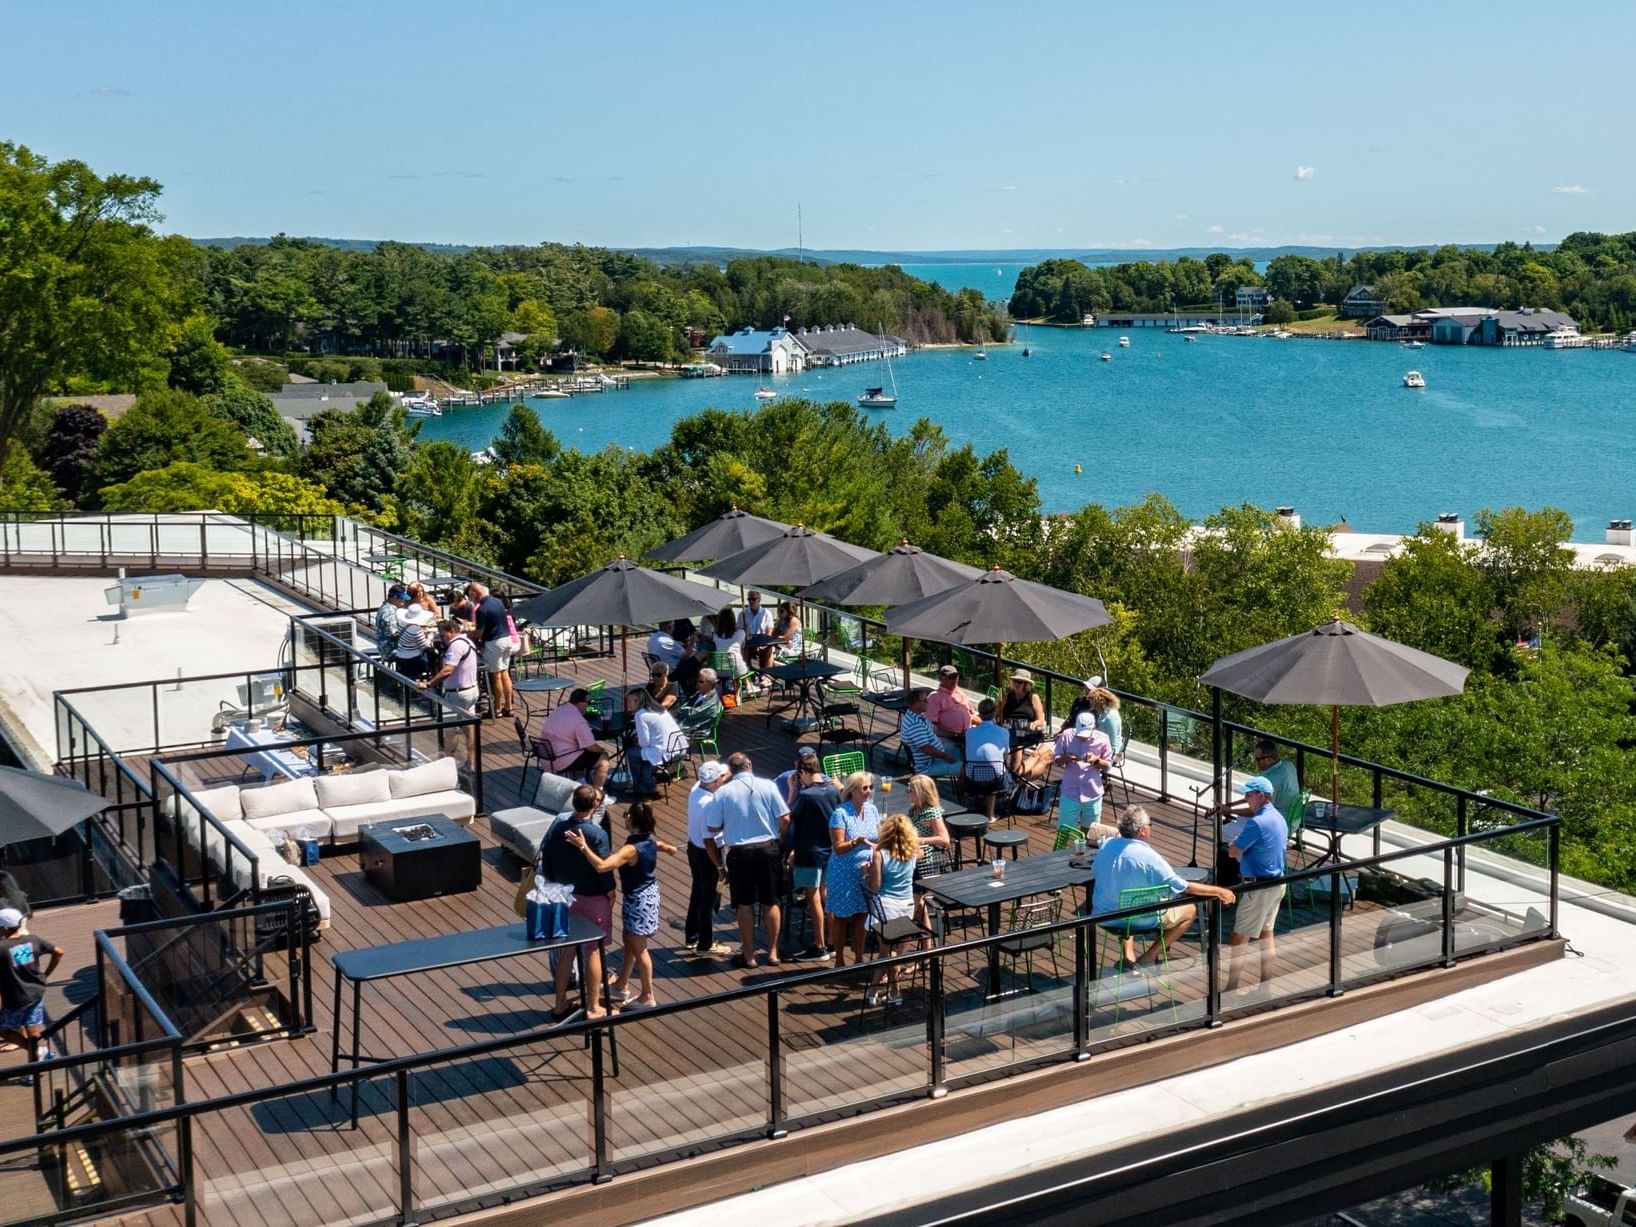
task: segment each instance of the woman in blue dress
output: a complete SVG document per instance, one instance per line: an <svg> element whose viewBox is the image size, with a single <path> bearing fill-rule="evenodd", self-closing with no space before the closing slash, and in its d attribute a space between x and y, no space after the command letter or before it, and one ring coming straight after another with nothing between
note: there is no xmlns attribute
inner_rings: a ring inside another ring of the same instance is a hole
<svg viewBox="0 0 1636 1227"><path fill-rule="evenodd" d="M612 993L613 1003L626 1009L651 1007L657 1004L653 988L653 966L648 944L659 928L660 899L657 872L658 852L675 855L677 847L655 837L656 817L651 803L640 801L632 804L627 811L627 840L623 846L607 858L600 857L577 832L569 832L564 838L580 849L598 872L619 872L622 896L623 959ZM641 987L633 998L628 985L634 971Z"/></svg>
<svg viewBox="0 0 1636 1227"><path fill-rule="evenodd" d="M842 801L830 818L831 857L826 871L827 905L830 918L828 928L830 939L836 948L836 966L846 965L846 944L851 944L854 964L863 961L867 909L863 881L864 872L870 860L878 833L880 815L872 801L873 781L869 772L854 772L841 785Z"/></svg>

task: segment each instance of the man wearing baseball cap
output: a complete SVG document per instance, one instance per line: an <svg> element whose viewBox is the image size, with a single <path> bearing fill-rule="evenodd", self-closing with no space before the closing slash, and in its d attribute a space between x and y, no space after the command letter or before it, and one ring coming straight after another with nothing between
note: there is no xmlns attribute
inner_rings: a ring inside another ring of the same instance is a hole
<svg viewBox="0 0 1636 1227"><path fill-rule="evenodd" d="M1242 785L1248 814L1229 844L1229 854L1239 862L1241 888L1238 893L1237 909L1230 942L1228 979L1225 988L1230 992L1237 989L1248 942L1253 939L1259 943L1260 986L1267 986L1274 972L1275 958L1274 926L1284 893L1285 856L1289 838L1288 824L1272 803L1275 787L1265 776L1256 775Z"/></svg>
<svg viewBox="0 0 1636 1227"><path fill-rule="evenodd" d="M1108 738L1097 727L1094 715L1086 711L1077 717L1072 727L1060 734L1054 745L1054 761L1062 770L1055 849L1066 848L1076 838L1110 837L1113 833L1111 829L1092 832L1100 823L1104 790L1104 773L1111 763L1113 750Z"/></svg>
<svg viewBox="0 0 1636 1227"><path fill-rule="evenodd" d="M0 912L0 1038L19 1045L31 1045L45 1032L44 996L49 977L55 972L65 952L44 939L25 933L26 918L18 908L2 908ZM46 1059L53 1054L43 1051L30 1056L29 1060Z"/></svg>

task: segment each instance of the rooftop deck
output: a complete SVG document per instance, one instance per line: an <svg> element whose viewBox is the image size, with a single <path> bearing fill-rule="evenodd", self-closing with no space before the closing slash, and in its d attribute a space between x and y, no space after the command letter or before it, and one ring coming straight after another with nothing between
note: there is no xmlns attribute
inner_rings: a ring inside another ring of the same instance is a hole
<svg viewBox="0 0 1636 1227"><path fill-rule="evenodd" d="M770 1117L809 1124L846 1117L884 1098L923 1099L929 1090L928 986L923 976L897 1010L863 1009L861 980L808 977L776 996L781 1103L769 1102L769 998L739 994L696 1009L632 1020L618 1028L619 1068L605 1083L605 1162L615 1169L765 1135ZM415 1199L424 1212L518 1189L584 1182L594 1147L593 1053L574 1035L453 1061L411 1077ZM211 1225L364 1223L390 1217L401 1196L394 1086L389 1076L366 1084L357 1130L348 1125L347 1101L319 1091L210 1113L193 1130L199 1220ZM186 1098L195 1100L279 1087L328 1072L334 979L329 957L343 950L510 923L519 866L478 818L484 877L477 892L394 904L364 879L355 849L328 854L313 872L332 901L332 920L313 956L314 1033L187 1059ZM982 954L941 957L944 1080L957 1085L1068 1057L1074 1046L1075 941L1069 932L1032 956L1033 988L985 1001ZM361 1049L375 1058L403 1057L541 1028L549 1022L548 970L530 959L516 959L365 985ZM1101 1048L1128 1043L1203 1017L1208 971L1194 931L1174 950L1169 994L1129 978L1091 990L1090 1038ZM708 1000L781 977L778 972L733 973L726 961L694 961L678 956L689 879L684 856L660 859L662 920L653 951L659 1001ZM1279 973L1273 983L1222 996L1221 1007L1270 1007L1329 985L1331 904L1326 894L1298 894L1279 921ZM744 750L768 776L791 763L795 741L759 698L727 714L722 751ZM1264 1014L1240 1022L1231 1046L1207 1043L1197 1034L1168 1049L1162 1068L1172 1072L1214 1063L1287 1037ZM520 802L521 756L508 722L490 721L484 728L485 793L490 812ZM1346 974L1375 973L1377 929L1398 916L1366 895L1338 909ZM1161 802L1137 788L1130 797L1155 815L1155 843L1174 864L1190 861L1192 807ZM107 904L44 913L38 927L70 949L69 967L86 959L89 929L112 924ZM684 845L687 780L658 803L660 837ZM1465 909L1461 941L1507 936L1511 923L1489 911ZM178 764L185 782L205 786L236 777L218 760ZM1054 832L1041 819L1018 819L1033 852L1049 851ZM577 678L619 680L618 659L577 661ZM629 1200L600 1212L603 1223L643 1217ZM181 1208L164 1207L139 1216L152 1223L181 1222ZM717 939L737 945L731 912L722 910ZM1303 1024L1306 1034L1342 1024L1313 1014ZM783 979L817 970L817 964L785 964ZM283 982L283 955L269 959L268 979ZM1510 970L1502 955L1481 976ZM1383 995L1377 1009L1395 1009L1402 1000ZM1001 982L1023 989L1021 969ZM1360 998L1353 998L1343 1018L1356 1019Z"/></svg>

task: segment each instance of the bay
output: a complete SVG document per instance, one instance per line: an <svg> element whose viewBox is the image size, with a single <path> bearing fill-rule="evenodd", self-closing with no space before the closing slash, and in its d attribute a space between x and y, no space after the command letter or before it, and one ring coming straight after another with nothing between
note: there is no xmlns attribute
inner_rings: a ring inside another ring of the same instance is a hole
<svg viewBox="0 0 1636 1227"><path fill-rule="evenodd" d="M1469 519L1482 507L1553 505L1573 515L1579 540L1596 540L1607 519L1636 516L1636 356L1614 351L1426 347L1417 351L1386 343L1204 336L1195 344L1159 329L1132 329L1130 349L1119 349L1114 330L1023 327L1017 344L991 347L986 362L964 348L921 350L895 363L899 408L874 414L896 433L921 416L936 421L956 444L970 441L980 453L1006 447L1014 464L1038 481L1044 510L1068 513L1089 502L1126 505L1156 490L1194 518L1231 504L1294 505L1309 524L1346 520L1358 531L1405 532L1447 510ZM757 386L772 386L781 396L853 402L865 385L887 382L880 363L780 377L634 380L628 390L530 403L565 445L590 451L611 444L645 451L666 442L673 422L709 407L752 411ZM450 439L473 451L488 446L510 408L503 405L452 409L423 423L421 439ZM1426 391L1405 390L1401 376L1412 367L1425 373Z"/></svg>

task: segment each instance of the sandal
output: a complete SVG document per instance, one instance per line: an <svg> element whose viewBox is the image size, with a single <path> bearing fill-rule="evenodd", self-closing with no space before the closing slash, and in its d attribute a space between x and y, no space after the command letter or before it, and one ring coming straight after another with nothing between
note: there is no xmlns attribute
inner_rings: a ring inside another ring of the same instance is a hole
<svg viewBox="0 0 1636 1227"><path fill-rule="evenodd" d="M752 959L747 959L742 953L733 956L731 965L737 969L750 970L754 969L759 965Z"/></svg>

